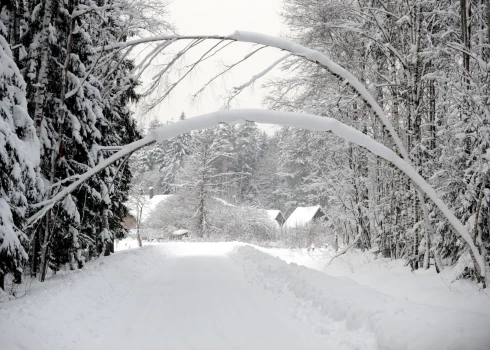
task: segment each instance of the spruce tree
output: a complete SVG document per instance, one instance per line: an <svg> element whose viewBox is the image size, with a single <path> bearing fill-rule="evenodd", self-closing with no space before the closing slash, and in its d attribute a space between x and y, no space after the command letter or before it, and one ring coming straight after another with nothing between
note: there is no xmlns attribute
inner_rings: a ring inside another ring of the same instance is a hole
<svg viewBox="0 0 490 350"><path fill-rule="evenodd" d="M182 168L185 159L189 154L190 133L186 133L174 138L170 139L166 142L166 147L163 156L163 160L160 165L159 170L161 182L162 194L174 193L175 189L175 177L178 171ZM183 112L178 120L185 120L185 115Z"/></svg>
<svg viewBox="0 0 490 350"><path fill-rule="evenodd" d="M2 175L0 179L0 288L4 289L4 276L9 273L14 275L19 282L23 265L27 260L28 242L26 234L21 230L23 221L27 213L28 205L38 199L42 186L38 170L39 160L39 142L35 132L34 123L27 111L26 84L13 58L11 47L7 39L9 34L2 20L0 24L0 103L2 107L0 111L0 167ZM2 18L9 13L8 8L2 8L0 14Z"/></svg>

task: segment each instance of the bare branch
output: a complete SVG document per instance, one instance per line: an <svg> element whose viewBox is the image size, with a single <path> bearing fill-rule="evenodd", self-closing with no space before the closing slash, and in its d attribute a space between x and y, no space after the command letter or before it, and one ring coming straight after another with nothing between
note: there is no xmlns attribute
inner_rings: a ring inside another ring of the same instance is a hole
<svg viewBox="0 0 490 350"><path fill-rule="evenodd" d="M259 48L248 54L242 59L236 62L228 67L223 71L216 75L203 85L203 87L195 93L193 94L193 98L195 98L205 90L212 82L232 69L237 66L241 63L245 61L259 51L267 47L268 46L263 46ZM230 44L232 43L234 42L230 42Z"/></svg>
<svg viewBox="0 0 490 350"><path fill-rule="evenodd" d="M247 87L253 84L259 79L261 78L269 72L275 67L286 59L292 56L292 54L287 54L277 60L264 70L256 75L255 75L247 82L237 87L233 88L232 96L228 99L228 104L229 104L231 100L241 93L241 91Z"/></svg>

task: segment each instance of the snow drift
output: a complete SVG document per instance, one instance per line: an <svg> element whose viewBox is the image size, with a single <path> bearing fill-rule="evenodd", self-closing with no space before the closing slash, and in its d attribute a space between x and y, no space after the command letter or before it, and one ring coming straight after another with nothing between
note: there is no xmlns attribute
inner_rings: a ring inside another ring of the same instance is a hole
<svg viewBox="0 0 490 350"><path fill-rule="evenodd" d="M374 332L380 349L418 349L488 349L490 344L490 317L482 314L412 303L404 299L383 294L375 290L346 279L336 278L292 263L288 264L278 258L273 257L249 246L242 246L235 249L231 256L242 265L248 277L265 288L280 293L291 292L298 298L311 303L323 312L336 320L346 320L348 327L356 329L367 327Z"/></svg>

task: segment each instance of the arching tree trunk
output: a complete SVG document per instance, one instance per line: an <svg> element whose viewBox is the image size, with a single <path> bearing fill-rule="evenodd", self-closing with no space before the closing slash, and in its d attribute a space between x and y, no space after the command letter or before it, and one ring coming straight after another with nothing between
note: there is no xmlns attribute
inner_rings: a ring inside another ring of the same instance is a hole
<svg viewBox="0 0 490 350"><path fill-rule="evenodd" d="M242 120L293 126L316 131L329 131L346 140L357 144L367 149L376 155L388 160L409 177L417 187L423 190L440 210L454 228L457 235L468 247L475 266L475 271L479 281L485 286L485 277L486 267L482 256L473 242L472 237L464 226L441 200L435 191L411 166L408 162L399 157L392 151L385 146L375 141L368 136L332 118L316 116L302 113L272 111L253 109L251 110L229 110L216 112L182 121L160 128L141 140L136 141L124 147L118 152L101 162L52 198L42 209L28 219L25 228L31 226L40 219L59 201L72 192L81 184L89 178L115 162L133 152L154 142L166 140L187 132L217 126L220 122L231 123Z"/></svg>

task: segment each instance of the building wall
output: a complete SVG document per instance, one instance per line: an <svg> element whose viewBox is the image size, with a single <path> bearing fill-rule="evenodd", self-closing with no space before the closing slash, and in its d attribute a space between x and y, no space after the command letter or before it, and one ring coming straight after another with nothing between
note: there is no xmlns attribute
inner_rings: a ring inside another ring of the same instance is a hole
<svg viewBox="0 0 490 350"><path fill-rule="evenodd" d="M136 227L136 219L131 215L129 214L124 218L123 223L123 227L129 230L131 229L135 229Z"/></svg>

